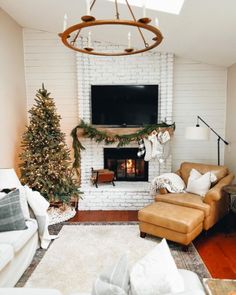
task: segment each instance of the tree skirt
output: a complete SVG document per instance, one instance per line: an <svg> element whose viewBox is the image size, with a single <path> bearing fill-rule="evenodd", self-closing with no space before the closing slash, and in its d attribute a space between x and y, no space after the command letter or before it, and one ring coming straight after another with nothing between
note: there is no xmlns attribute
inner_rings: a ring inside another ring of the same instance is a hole
<svg viewBox="0 0 236 295"><path fill-rule="evenodd" d="M76 212L75 208L74 208L67 206L66 205L64 209L60 208L51 207L48 209L49 221L49 225L52 225L66 221L70 219L75 216Z"/></svg>
<svg viewBox="0 0 236 295"><path fill-rule="evenodd" d="M160 242L159 238L152 237L148 236L144 239L139 237L139 229L137 224L127 225L114 224L98 225L79 224L81 225L64 225L59 234L59 238L54 241L26 283L25 287L32 288L54 288L58 289L65 295L75 292L87 292L90 294L94 280L105 268L113 265L122 254L128 253L130 263L130 267ZM181 247L174 243L168 242L173 256L178 267L188 269L197 273L201 278L206 277L210 277L210 275L194 246L191 244L188 252L183 252ZM37 262L33 261L34 266Z"/></svg>

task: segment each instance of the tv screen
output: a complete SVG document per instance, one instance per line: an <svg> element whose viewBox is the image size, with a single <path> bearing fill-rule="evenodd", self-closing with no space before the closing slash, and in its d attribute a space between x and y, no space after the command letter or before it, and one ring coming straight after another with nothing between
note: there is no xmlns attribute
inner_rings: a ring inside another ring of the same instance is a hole
<svg viewBox="0 0 236 295"><path fill-rule="evenodd" d="M92 119L92 124L97 125L130 126L140 126L157 123L158 119L158 85L91 85L91 97Z"/></svg>

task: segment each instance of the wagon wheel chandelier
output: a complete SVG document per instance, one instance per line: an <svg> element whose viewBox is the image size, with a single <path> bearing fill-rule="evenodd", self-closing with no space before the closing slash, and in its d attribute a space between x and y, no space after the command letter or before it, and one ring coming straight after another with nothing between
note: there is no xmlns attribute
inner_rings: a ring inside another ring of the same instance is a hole
<svg viewBox="0 0 236 295"><path fill-rule="evenodd" d="M156 26L150 25L151 19L146 16L146 7L144 3L143 8L143 17L137 20L132 10L128 0L124 0L132 19L128 20L120 19L120 15L117 0L114 0L115 8L115 18L107 20L97 20L91 13L92 10L97 0L86 0L87 4L87 14L81 17L82 22L79 23L67 28L67 16L64 17L63 32L58 34L65 46L71 49L82 53L94 55L105 56L119 56L135 54L145 52L154 48L158 46L161 42L163 38L162 34L158 28L159 26L156 18ZM93 48L91 38L91 31L88 32L87 44L84 48L81 44L84 42L78 42L80 36L83 29L98 26L102 26L104 25L121 25L129 27L136 27L140 36L141 42L143 43L143 47L140 49L136 49L131 46L131 34L132 33L128 32L127 46L124 51L114 52L104 52L96 51L96 48ZM151 43L147 43L144 33L144 31L152 32Z"/></svg>

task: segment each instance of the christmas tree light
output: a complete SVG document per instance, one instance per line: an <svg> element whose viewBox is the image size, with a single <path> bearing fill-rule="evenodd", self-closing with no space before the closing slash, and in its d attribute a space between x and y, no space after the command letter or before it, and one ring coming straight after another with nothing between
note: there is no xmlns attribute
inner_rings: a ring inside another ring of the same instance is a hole
<svg viewBox="0 0 236 295"><path fill-rule="evenodd" d="M22 145L23 149L22 153L20 155L22 162L20 165L21 173L21 180L23 184L26 184L34 190L38 191L47 199L52 202L55 201L60 201L64 203L68 203L72 197L80 195L79 186L74 179L71 167L70 152L65 141L65 134L60 131L60 121L61 117L56 113L56 107L53 99L42 84L42 89L38 90L36 96L34 105L29 111L30 115L29 124L26 131L23 135Z"/></svg>

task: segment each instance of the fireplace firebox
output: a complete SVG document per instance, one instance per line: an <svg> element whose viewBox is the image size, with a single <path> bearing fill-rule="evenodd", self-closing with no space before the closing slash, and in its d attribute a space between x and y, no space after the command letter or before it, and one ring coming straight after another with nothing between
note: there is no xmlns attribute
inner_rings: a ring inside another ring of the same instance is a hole
<svg viewBox="0 0 236 295"><path fill-rule="evenodd" d="M137 155L138 149L136 148L104 148L104 168L109 169L115 172L115 181L148 181L148 162L145 162L143 158L139 158Z"/></svg>

